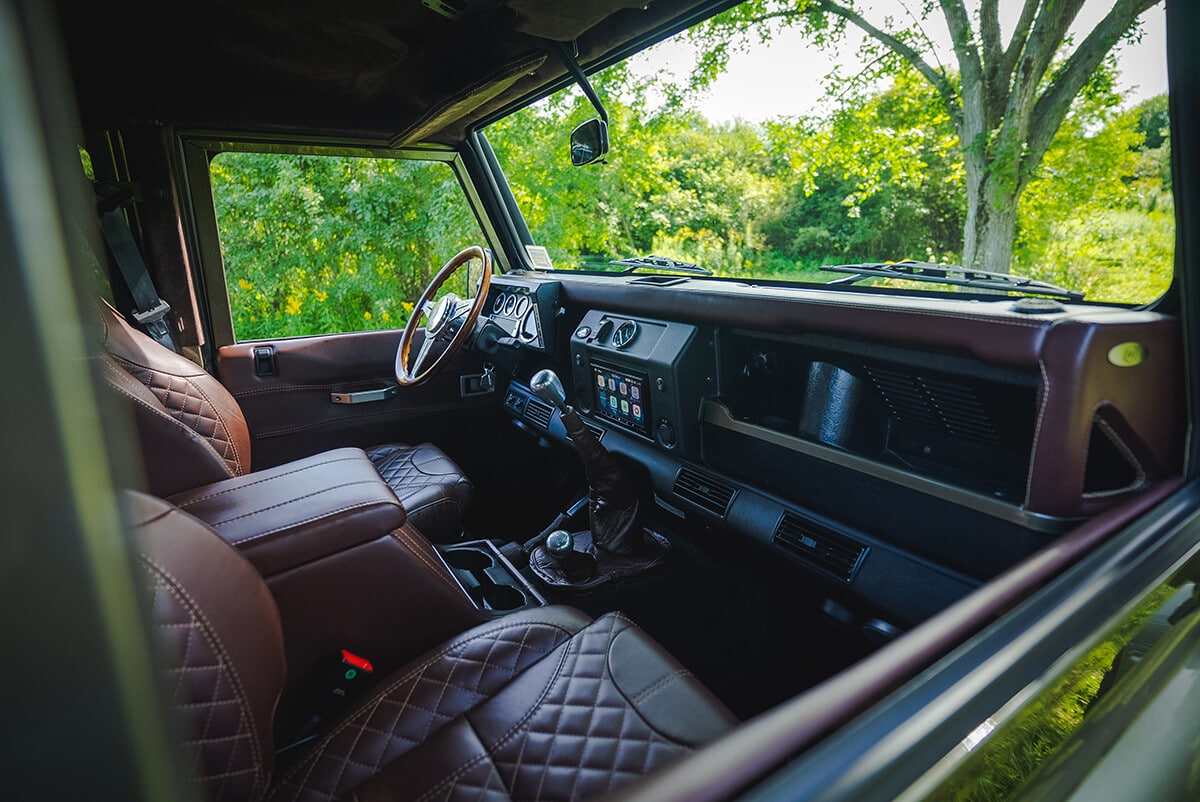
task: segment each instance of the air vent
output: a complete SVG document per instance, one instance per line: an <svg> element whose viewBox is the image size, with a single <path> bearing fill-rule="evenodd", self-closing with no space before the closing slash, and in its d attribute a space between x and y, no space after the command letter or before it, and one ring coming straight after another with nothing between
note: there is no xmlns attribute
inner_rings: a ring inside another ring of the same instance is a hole
<svg viewBox="0 0 1200 802"><path fill-rule="evenodd" d="M866 370L881 398L896 419L929 429L991 445L1000 443L990 417L972 387L964 383L914 375L868 366Z"/></svg>
<svg viewBox="0 0 1200 802"><path fill-rule="evenodd" d="M785 512L772 540L801 558L811 566L843 582L849 583L867 551L867 547L798 516Z"/></svg>
<svg viewBox="0 0 1200 802"><path fill-rule="evenodd" d="M648 275L633 279L628 283L633 284L646 284L658 286L671 286L681 284L687 282L688 278L666 275Z"/></svg>
<svg viewBox="0 0 1200 802"><path fill-rule="evenodd" d="M553 413L553 408L549 405L535 398L528 398L525 408L524 415L526 419L543 429L548 429Z"/></svg>
<svg viewBox="0 0 1200 802"><path fill-rule="evenodd" d="M677 476L674 486L674 495L687 500L719 517L724 517L735 494L735 488L721 481L703 475L688 468L682 468Z"/></svg>

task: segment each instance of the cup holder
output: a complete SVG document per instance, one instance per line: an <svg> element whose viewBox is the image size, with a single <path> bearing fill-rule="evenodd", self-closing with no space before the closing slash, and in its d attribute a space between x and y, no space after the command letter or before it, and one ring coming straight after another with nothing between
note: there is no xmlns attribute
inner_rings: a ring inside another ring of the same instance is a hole
<svg viewBox="0 0 1200 802"><path fill-rule="evenodd" d="M502 611L514 610L524 606L527 600L525 593L513 586L493 584L488 586L480 586L480 594L484 607L491 610Z"/></svg>
<svg viewBox="0 0 1200 802"><path fill-rule="evenodd" d="M448 564L453 568L468 571L484 571L494 565L493 559L485 552L473 549L456 549L446 551L444 555Z"/></svg>
<svg viewBox="0 0 1200 802"><path fill-rule="evenodd" d="M502 614L546 603L490 541L483 540L444 547L438 549L446 563L472 601L478 608L497 614Z"/></svg>

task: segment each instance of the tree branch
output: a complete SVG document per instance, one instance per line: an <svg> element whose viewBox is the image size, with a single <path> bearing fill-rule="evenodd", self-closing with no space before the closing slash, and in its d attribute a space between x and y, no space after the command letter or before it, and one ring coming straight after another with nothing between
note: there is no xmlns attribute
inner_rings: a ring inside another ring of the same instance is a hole
<svg viewBox="0 0 1200 802"><path fill-rule="evenodd" d="M1141 14L1154 5L1159 0L1118 0L1112 9L1097 25L1058 71L1033 108L1022 172L1027 176L1040 162L1055 134L1065 118L1072 102L1082 89L1105 57Z"/></svg>
<svg viewBox="0 0 1200 802"><path fill-rule="evenodd" d="M999 60L1003 53L1001 42L1001 34L998 16L998 0L981 0L980 11L980 30L983 52L983 59L986 66Z"/></svg>
<svg viewBox="0 0 1200 802"><path fill-rule="evenodd" d="M970 20L962 0L939 0L946 20L952 43L959 65L961 85L963 89L963 112L960 136L964 147L971 146L973 138L987 129L984 75L983 68L970 25Z"/></svg>
<svg viewBox="0 0 1200 802"><path fill-rule="evenodd" d="M1052 62L1054 56L1083 5L1085 0L1054 0L1043 4L1033 25L1025 51L1027 59L1022 59L1021 74L1018 79L1027 78L1038 84Z"/></svg>
<svg viewBox="0 0 1200 802"><path fill-rule="evenodd" d="M998 71L1002 75L1011 83L1012 73L1023 51L1040 4L1040 0L1026 0L1009 44L1005 50Z"/></svg>
<svg viewBox="0 0 1200 802"><path fill-rule="evenodd" d="M1004 50L1001 41L1001 33L998 15L998 0L981 0L980 11L980 32L982 47L982 56L986 123L989 128L993 127L999 119L1007 100L1008 91L1011 85L1010 76L1001 72Z"/></svg>
<svg viewBox="0 0 1200 802"><path fill-rule="evenodd" d="M958 122L961 118L962 112L957 103L957 93L946 75L933 67L913 48L893 35L879 29L853 10L830 0L815 0L812 7L818 10L827 12L846 20L903 57L924 77L930 82L940 95L952 119Z"/></svg>

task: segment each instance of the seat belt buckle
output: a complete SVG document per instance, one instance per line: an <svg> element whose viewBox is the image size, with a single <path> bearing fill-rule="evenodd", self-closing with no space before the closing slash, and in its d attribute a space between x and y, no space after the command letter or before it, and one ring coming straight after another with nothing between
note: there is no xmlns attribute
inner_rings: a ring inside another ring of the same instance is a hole
<svg viewBox="0 0 1200 802"><path fill-rule="evenodd" d="M143 326L160 322L172 309L166 301L159 299L157 304L152 308L146 311L133 310L131 314L136 321Z"/></svg>
<svg viewBox="0 0 1200 802"><path fill-rule="evenodd" d="M368 660L343 648L339 660L327 674L323 685L313 702L312 713L288 745L278 751L282 752L292 749L316 737L324 725L340 713L348 703L358 697L372 682L374 675L374 667Z"/></svg>

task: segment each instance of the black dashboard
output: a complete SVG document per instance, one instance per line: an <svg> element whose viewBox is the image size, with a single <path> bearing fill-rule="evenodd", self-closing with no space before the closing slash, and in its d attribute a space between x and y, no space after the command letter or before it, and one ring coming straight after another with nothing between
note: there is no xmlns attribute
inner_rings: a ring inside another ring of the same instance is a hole
<svg viewBox="0 0 1200 802"><path fill-rule="evenodd" d="M757 305L740 300L729 315L707 309L725 299L716 293L698 298L625 285L610 291L621 279L576 283L507 275L494 283L491 305L518 350L531 349L534 360L515 361L503 405L516 422L535 436L570 447L557 411L531 393L526 382L534 370L550 366L561 376L570 402L609 450L645 467L658 511L710 536L739 538L769 558L790 560L837 597L900 629L917 623L1053 540L1086 516L1046 513L1030 506L1040 448L1062 447L1042 429L1051 400L1046 391L1046 358L1010 357L1004 339L972 340L975 323L959 338L970 347L913 344L907 337L867 336L837 329L877 327L893 309L819 320L823 307L790 301L780 308L769 297ZM1143 466L1127 458L1123 442L1100 425L1092 426L1081 489L1084 502L1136 488ZM1045 333L1019 319L1010 331L1041 348ZM970 318L955 311L943 317L955 326ZM980 315L979 328L996 327L996 316ZM602 297L616 300L608 306L591 305ZM772 318L778 309L797 320Z"/></svg>

